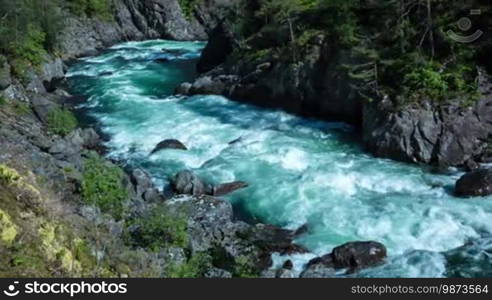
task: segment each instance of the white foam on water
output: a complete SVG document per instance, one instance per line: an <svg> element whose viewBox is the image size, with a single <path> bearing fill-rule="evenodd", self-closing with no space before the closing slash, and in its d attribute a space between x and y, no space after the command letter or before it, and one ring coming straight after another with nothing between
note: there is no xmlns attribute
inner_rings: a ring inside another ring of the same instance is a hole
<svg viewBox="0 0 492 300"><path fill-rule="evenodd" d="M349 241L364 240L376 240L386 245L390 256L386 265L365 271L359 276L434 277L445 276L446 262L442 253L492 233L492 197L473 199L458 199L452 196L452 188L460 173L449 175L435 175L415 166L374 158L363 152L358 145L346 142L348 136L354 134L352 127L342 123L330 123L300 118L280 111L268 110L234 102L219 96L167 97L173 90L162 90L163 85L172 86L190 80L172 65L150 64L144 60L164 49L188 49L191 58L203 48L203 43L189 43L162 41L124 43L114 47L100 57L85 59L68 72L75 82L81 84L91 96L86 105L101 124L103 131L111 136L108 146L111 151L110 155L147 168L157 181L162 182L182 169L191 169L208 180L218 182L241 180L248 182L250 186L227 197L234 203L240 203L254 219L294 229L308 222L310 232L297 241L310 249L311 254L280 257L273 255L276 266L292 258L297 273L313 256L327 254L335 247ZM167 150L149 155L156 145L164 139L178 139L188 147L189 151ZM95 80L76 76L96 76L104 70L118 70L112 75Z"/></svg>

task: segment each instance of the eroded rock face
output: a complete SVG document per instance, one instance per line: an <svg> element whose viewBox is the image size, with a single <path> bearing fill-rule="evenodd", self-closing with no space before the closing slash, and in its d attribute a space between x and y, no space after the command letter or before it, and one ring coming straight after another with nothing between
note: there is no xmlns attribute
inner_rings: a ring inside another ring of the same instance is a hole
<svg viewBox="0 0 492 300"><path fill-rule="evenodd" d="M206 73L193 84L196 88L189 89L189 94L199 94L205 92L222 95L235 99L254 103L261 106L281 108L293 113L304 115L337 119L356 123L360 122L361 103L350 85L350 78L340 72L337 66L348 63L353 59L349 53L335 48L331 42L323 35L316 36L311 44L303 50L303 57L297 64L289 63L267 52L254 59L241 56L226 60L227 56L236 46L230 29L232 25L227 23L221 23L211 32L210 43L204 51L198 65L198 70ZM282 28L275 29L275 34L267 32L260 32L249 41L249 45L256 49L268 49L289 42L288 28Z"/></svg>
<svg viewBox="0 0 492 300"><path fill-rule="evenodd" d="M173 179L172 183L174 190L177 194L188 195L193 195L197 196L210 194L212 187L204 182L196 175L190 171L186 170L178 173Z"/></svg>
<svg viewBox="0 0 492 300"><path fill-rule="evenodd" d="M369 151L378 156L408 162L432 164L443 168L451 166L464 166L469 165L470 161L479 160L487 147L488 137L492 132L492 97L485 97L470 108L464 108L458 105L451 104L446 107L439 109L431 106L420 108L407 108L399 112L392 112L390 105L384 102L377 104L366 104L364 109L363 134L364 141Z"/></svg>
<svg viewBox="0 0 492 300"><path fill-rule="evenodd" d="M456 184L455 191L456 195L462 197L472 197L485 196L492 195L492 169L480 169L471 172L464 175L458 180Z"/></svg>
<svg viewBox="0 0 492 300"><path fill-rule="evenodd" d="M221 23L215 27L210 35L210 38L207 44L202 53L201 58L197 65L198 72L203 73L207 72L211 70L215 67L223 63L227 57L232 52L233 48L233 35L225 24Z"/></svg>
<svg viewBox="0 0 492 300"><path fill-rule="evenodd" d="M42 94L36 94L31 97L31 103L34 111L36 115L40 120L42 122L45 124L48 122L48 119L51 112L60 107L54 100L53 102L53 97L48 95Z"/></svg>
<svg viewBox="0 0 492 300"><path fill-rule="evenodd" d="M200 1L195 10L190 16L185 16L177 0L122 0L115 2L115 22L106 22L90 19L67 17L65 27L61 35L61 41L60 45L65 59L94 54L103 49L122 41L133 40L155 39L160 38L178 40L208 40L208 34L219 22L238 0L212 0Z"/></svg>
<svg viewBox="0 0 492 300"><path fill-rule="evenodd" d="M239 257L245 258L258 273L271 266L271 253L286 248L293 248L292 242L295 235L293 231L286 230L270 225L261 224L253 226L240 221L235 221L234 218L232 205L227 201L208 196L180 196L169 200L167 205L171 211L185 211L188 219L188 228L190 247L193 253L207 251L211 251L216 254L215 266L230 272Z"/></svg>
<svg viewBox="0 0 492 300"><path fill-rule="evenodd" d="M151 176L145 170L141 169L134 169L131 173L130 179L133 184L135 188L135 193L136 191L137 195L142 195L144 192L153 187L153 184Z"/></svg>
<svg viewBox="0 0 492 300"><path fill-rule="evenodd" d="M6 89L6 88L10 86L11 82L10 66L7 62L5 57L4 56L0 56L0 90Z"/></svg>

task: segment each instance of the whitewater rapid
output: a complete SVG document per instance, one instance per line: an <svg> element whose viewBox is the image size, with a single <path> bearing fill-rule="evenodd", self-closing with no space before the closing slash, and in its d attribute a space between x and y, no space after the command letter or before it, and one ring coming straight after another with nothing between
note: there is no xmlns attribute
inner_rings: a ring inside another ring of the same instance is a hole
<svg viewBox="0 0 492 300"><path fill-rule="evenodd" d="M444 253L472 241L488 241L492 233L492 198L460 199L452 196L454 182L462 175L458 171L447 175L432 174L420 167L372 157L360 148L354 128L342 123L330 123L298 117L276 110L269 110L234 102L220 96L170 97L177 85L196 76L194 68L204 44L196 42L147 41L126 43L111 48L101 55L82 59L70 68L68 75L74 94L85 94L90 99L80 107L96 119L102 131L110 137L107 143L110 157L147 169L159 185L164 187L170 176L183 169L190 169L215 184L239 180L248 182L250 186L227 197L248 220L270 223L293 229L307 223L310 232L299 239L312 253L287 257L273 256L277 266L288 258L294 260L296 270L314 256L328 253L334 247L348 241L372 240L384 243L388 247L389 259L384 266L364 271L357 276L412 277L446 277L451 264ZM153 148L163 139L178 139L188 147L189 151L169 150L149 155ZM474 262L471 254L470 259L474 268L480 268L474 274L490 273L489 266Z"/></svg>

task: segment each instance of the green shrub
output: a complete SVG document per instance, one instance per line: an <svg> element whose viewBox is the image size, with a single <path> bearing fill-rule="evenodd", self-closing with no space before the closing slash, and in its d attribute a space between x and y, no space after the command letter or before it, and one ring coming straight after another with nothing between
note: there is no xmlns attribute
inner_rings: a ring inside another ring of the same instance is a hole
<svg viewBox="0 0 492 300"><path fill-rule="evenodd" d="M2 164L0 164L0 182L9 185L17 183L21 178L21 177L17 171Z"/></svg>
<svg viewBox="0 0 492 300"><path fill-rule="evenodd" d="M125 203L128 197L128 192L123 185L123 180L124 174L121 168L111 164L99 156L94 154L85 160L84 167L82 185L82 196L83 200L86 204L93 205L100 208L102 212L108 213L118 219L124 217Z"/></svg>
<svg viewBox="0 0 492 300"><path fill-rule="evenodd" d="M197 253L190 258L186 263L182 264L172 264L167 267L166 272L168 278L194 278L203 277L203 275L206 270L210 265L211 257L206 253Z"/></svg>
<svg viewBox="0 0 492 300"><path fill-rule="evenodd" d="M426 66L424 67L416 68L411 72L405 75L403 82L404 86L408 88L410 93L414 93L419 92L434 99L440 99L445 96L449 88L448 83L442 73L435 68L431 66Z"/></svg>
<svg viewBox="0 0 492 300"><path fill-rule="evenodd" d="M234 274L235 277L246 278L253 278L258 277L258 275L250 260L245 256L240 256L235 259Z"/></svg>
<svg viewBox="0 0 492 300"><path fill-rule="evenodd" d="M104 20L109 21L113 20L112 8L112 4L113 4L111 0L68 0L68 6L71 12L78 16L95 17Z"/></svg>
<svg viewBox="0 0 492 300"><path fill-rule="evenodd" d="M44 47L44 43L46 38L46 34L33 25L29 24L25 37L17 43L13 43L12 46L13 47L12 52L15 57L22 59L31 63L35 66L39 66L43 61L46 54Z"/></svg>
<svg viewBox="0 0 492 300"><path fill-rule="evenodd" d="M18 101L13 103L13 109L14 113L20 116L28 114L31 112L31 108L30 108L29 104L22 102L18 102Z"/></svg>
<svg viewBox="0 0 492 300"><path fill-rule="evenodd" d="M404 93L406 97L412 100L417 100L420 98L429 98L434 101L442 101L451 98L458 97L466 99L464 104L473 103L478 95L478 87L474 80L477 74L473 69L463 64L457 64L452 67L445 67L436 63L429 63L422 66L409 66L410 71L404 76L403 83Z"/></svg>
<svg viewBox="0 0 492 300"><path fill-rule="evenodd" d="M31 66L29 62L23 59L19 58L13 58L10 62L12 69L12 73L16 78L20 79L23 83L27 83L29 79L28 72Z"/></svg>
<svg viewBox="0 0 492 300"><path fill-rule="evenodd" d="M156 209L148 216L132 220L129 224L138 227L137 234L133 234L129 239L130 244L147 248L153 251L158 251L162 248L169 247L177 247L186 248L188 244L187 222L185 218L179 215L172 215L163 207L161 207Z"/></svg>
<svg viewBox="0 0 492 300"><path fill-rule="evenodd" d="M77 120L71 111L67 109L56 109L48 114L47 123L48 131L53 134L62 135L60 136L65 136L74 130L78 125Z"/></svg>
<svg viewBox="0 0 492 300"><path fill-rule="evenodd" d="M194 9L195 9L197 5L201 0L178 0L180 6L185 17L189 19L193 15Z"/></svg>
<svg viewBox="0 0 492 300"><path fill-rule="evenodd" d="M3 95L0 95L0 107L5 105L9 102L8 101Z"/></svg>

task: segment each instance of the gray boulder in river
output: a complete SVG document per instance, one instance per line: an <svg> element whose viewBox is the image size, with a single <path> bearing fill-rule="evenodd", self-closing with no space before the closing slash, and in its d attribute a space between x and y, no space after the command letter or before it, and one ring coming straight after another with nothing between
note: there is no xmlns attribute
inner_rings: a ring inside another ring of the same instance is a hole
<svg viewBox="0 0 492 300"><path fill-rule="evenodd" d="M456 184L455 191L456 195L462 197L472 197L485 196L492 195L492 169L480 169L471 172L464 175L458 180Z"/></svg>
<svg viewBox="0 0 492 300"><path fill-rule="evenodd" d="M341 269L348 269L348 274L364 268L373 267L383 263L387 255L386 247L381 243L370 241L366 242L350 242L334 248L331 253L321 257L316 258L310 261L301 275L301 277L310 278L317 278L330 277L334 275L336 270Z"/></svg>

